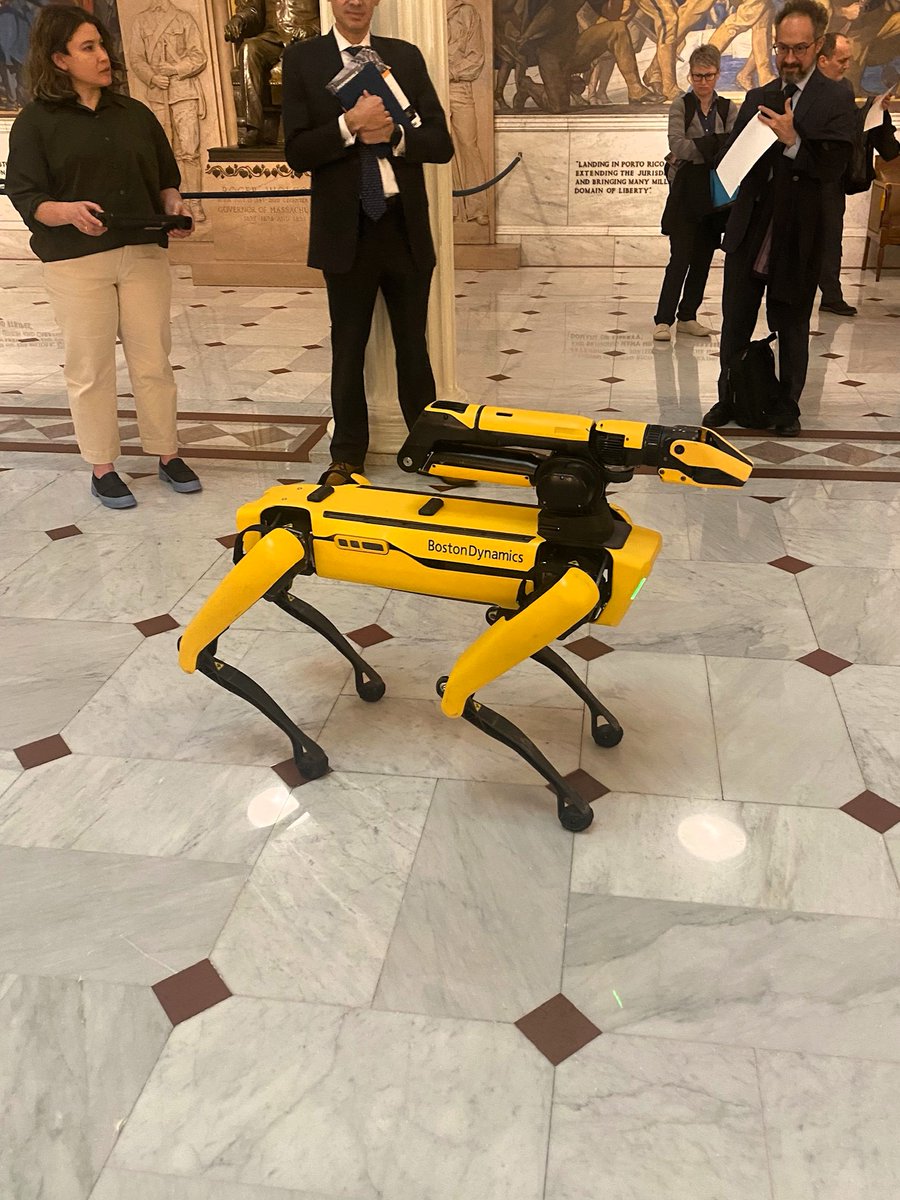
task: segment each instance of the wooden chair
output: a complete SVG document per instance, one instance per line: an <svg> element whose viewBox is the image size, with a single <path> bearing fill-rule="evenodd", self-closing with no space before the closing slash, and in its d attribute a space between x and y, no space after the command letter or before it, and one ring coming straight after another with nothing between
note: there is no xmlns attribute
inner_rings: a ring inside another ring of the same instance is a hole
<svg viewBox="0 0 900 1200"><path fill-rule="evenodd" d="M872 186L862 269L867 268L870 245L874 244L877 248L875 281L880 281L886 247L890 245L900 245L900 157L889 163L876 156L875 162L876 178Z"/></svg>

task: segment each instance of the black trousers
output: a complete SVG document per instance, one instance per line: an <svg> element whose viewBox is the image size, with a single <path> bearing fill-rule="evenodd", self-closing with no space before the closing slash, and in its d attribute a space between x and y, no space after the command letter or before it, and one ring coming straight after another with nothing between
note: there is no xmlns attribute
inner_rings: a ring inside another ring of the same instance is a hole
<svg viewBox="0 0 900 1200"><path fill-rule="evenodd" d="M700 221L678 225L669 236L670 244L670 259L666 268L654 323L670 325L676 320L683 321L695 320L702 301L713 255L720 242L721 226L716 219L705 219Z"/></svg>
<svg viewBox="0 0 900 1200"><path fill-rule="evenodd" d="M771 299L766 292L766 282L751 275L755 252L755 240L749 238L736 251L726 254L724 274L722 303L723 317L720 341L720 374L718 384L719 400L726 402L725 369L730 361L751 343L764 292L766 295L766 313L769 330L778 334L778 360L779 392L774 413L776 423L782 424L800 417L799 401L805 384L808 366L810 317L814 298L814 290L801 304L789 304Z"/></svg>
<svg viewBox="0 0 900 1200"><path fill-rule="evenodd" d="M399 404L408 428L435 397L435 384L427 349L426 332L428 302L433 268L421 269L413 261L404 226L400 199L390 202L386 213L377 223L362 215L357 253L350 272L325 273L332 337L332 370L331 399L335 426L331 446L332 460L363 467L369 443L368 415L364 379L365 353L378 291L384 297L395 346Z"/></svg>
<svg viewBox="0 0 900 1200"><path fill-rule="evenodd" d="M819 277L819 287L821 291L823 303L838 303L843 300L840 273L842 257L842 244L846 197L840 182L833 184L823 184L822 195L821 223L822 259Z"/></svg>

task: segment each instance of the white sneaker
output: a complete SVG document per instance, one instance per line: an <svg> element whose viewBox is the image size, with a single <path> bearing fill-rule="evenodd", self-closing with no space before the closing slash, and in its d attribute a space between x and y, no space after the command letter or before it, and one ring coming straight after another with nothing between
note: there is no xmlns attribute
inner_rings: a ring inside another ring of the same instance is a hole
<svg viewBox="0 0 900 1200"><path fill-rule="evenodd" d="M716 332L712 329L707 327L695 320L688 321L677 321L677 328L678 332L688 334L697 337L709 337Z"/></svg>
<svg viewBox="0 0 900 1200"><path fill-rule="evenodd" d="M657 324L654 329L653 338L654 341L671 341L671 327L666 324Z"/></svg>

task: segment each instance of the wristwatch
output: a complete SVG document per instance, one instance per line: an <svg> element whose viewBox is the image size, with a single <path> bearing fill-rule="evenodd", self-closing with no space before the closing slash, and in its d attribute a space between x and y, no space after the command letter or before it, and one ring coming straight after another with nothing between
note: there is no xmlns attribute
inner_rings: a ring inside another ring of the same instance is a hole
<svg viewBox="0 0 900 1200"><path fill-rule="evenodd" d="M389 139L389 143L392 148L396 148L399 144L403 136L403 129L401 125L395 124Z"/></svg>

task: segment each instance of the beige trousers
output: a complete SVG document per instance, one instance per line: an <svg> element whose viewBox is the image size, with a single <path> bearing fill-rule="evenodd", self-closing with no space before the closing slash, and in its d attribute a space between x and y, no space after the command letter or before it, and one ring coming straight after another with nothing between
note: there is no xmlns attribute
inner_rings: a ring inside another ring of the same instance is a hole
<svg viewBox="0 0 900 1200"><path fill-rule="evenodd" d="M121 338L134 396L142 447L152 455L171 455L177 452L176 413L176 386L168 355L171 347L170 305L171 279L166 251L156 245L137 245L42 265L45 285L64 338L65 356L64 372L76 438L83 458L92 465L113 462L120 453L116 380L116 336Z"/></svg>

